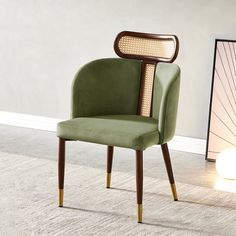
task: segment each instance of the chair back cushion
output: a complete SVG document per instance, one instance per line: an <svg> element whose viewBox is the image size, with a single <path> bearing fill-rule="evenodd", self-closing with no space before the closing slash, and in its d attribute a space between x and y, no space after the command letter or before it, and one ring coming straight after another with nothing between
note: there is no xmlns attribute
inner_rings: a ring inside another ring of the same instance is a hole
<svg viewBox="0 0 236 236"><path fill-rule="evenodd" d="M75 76L72 86L72 118L89 116L106 115L129 114L137 115L140 85L141 71L141 61L136 60L113 58L108 58L106 59L101 59L93 61L83 66Z"/></svg>
<svg viewBox="0 0 236 236"><path fill-rule="evenodd" d="M174 134L176 125L176 120L178 104L179 97L180 79L180 71L179 67L175 64L163 63L158 63L156 68L154 82L153 100L152 107L152 117L158 119L158 128L160 135L159 143L165 143L170 140L171 140Z"/></svg>

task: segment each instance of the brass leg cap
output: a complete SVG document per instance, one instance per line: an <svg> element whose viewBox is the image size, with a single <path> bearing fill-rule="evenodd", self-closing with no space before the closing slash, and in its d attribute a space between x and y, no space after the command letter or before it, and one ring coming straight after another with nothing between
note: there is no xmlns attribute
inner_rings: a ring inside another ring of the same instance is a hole
<svg viewBox="0 0 236 236"><path fill-rule="evenodd" d="M143 209L142 208L142 204L137 204L137 211L138 219L138 223L142 223L142 213Z"/></svg>
<svg viewBox="0 0 236 236"><path fill-rule="evenodd" d="M106 188L110 188L111 180L111 173L107 173L106 186Z"/></svg>
<svg viewBox="0 0 236 236"><path fill-rule="evenodd" d="M171 184L171 188L174 200L174 201L178 201L177 193L175 184Z"/></svg>
<svg viewBox="0 0 236 236"><path fill-rule="evenodd" d="M63 207L63 202L64 194L64 190L63 189L59 189L59 207Z"/></svg>

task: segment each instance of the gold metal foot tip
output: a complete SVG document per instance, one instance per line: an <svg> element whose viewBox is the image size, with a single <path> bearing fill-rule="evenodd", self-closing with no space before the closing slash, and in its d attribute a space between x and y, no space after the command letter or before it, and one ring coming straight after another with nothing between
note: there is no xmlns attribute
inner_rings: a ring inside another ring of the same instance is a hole
<svg viewBox="0 0 236 236"><path fill-rule="evenodd" d="M107 173L107 179L106 184L106 188L110 188L111 180L111 173Z"/></svg>
<svg viewBox="0 0 236 236"><path fill-rule="evenodd" d="M59 207L63 207L63 202L64 194L64 190L63 189L59 189Z"/></svg>
<svg viewBox="0 0 236 236"><path fill-rule="evenodd" d="M177 193L175 184L171 184L171 188L174 200L174 201L178 201Z"/></svg>
<svg viewBox="0 0 236 236"><path fill-rule="evenodd" d="M142 208L142 204L138 204L137 207L138 213L137 211L138 215L138 223L142 223L142 213L143 209Z"/></svg>

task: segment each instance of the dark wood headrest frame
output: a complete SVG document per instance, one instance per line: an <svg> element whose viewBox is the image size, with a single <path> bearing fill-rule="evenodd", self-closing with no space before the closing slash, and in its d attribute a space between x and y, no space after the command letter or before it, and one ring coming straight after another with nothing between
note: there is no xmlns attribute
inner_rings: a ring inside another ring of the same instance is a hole
<svg viewBox="0 0 236 236"><path fill-rule="evenodd" d="M127 31L122 31L117 35L115 40L114 43L114 49L117 55L122 58L134 59L143 60L143 61L155 64L159 62L167 62L172 63L176 58L178 54L179 50L179 41L177 37L178 36L173 35L155 34L146 33ZM175 46L175 50L172 57L170 58L157 57L140 55L129 54L125 54L121 52L118 45L121 38L125 36L129 36L146 39L156 39L162 41L169 40L167 41L172 40Z"/></svg>
<svg viewBox="0 0 236 236"><path fill-rule="evenodd" d="M141 60L142 62L141 73L141 80L139 96L139 102L137 114L144 116L152 116L153 90L153 84L155 73L156 66L158 62L163 62L172 63L176 58L178 54L179 50L179 42L177 36L173 35L167 35L155 34L145 33L126 31L121 31L117 36L114 42L114 49L117 55L122 58L133 59ZM164 57L152 56L132 54L126 54L122 52L121 51L119 47L119 43L121 39L126 36L137 37L137 38L142 39L152 39L162 41L171 41L174 43L173 52L172 56L169 58ZM153 77L151 82L152 88L152 90L148 92L149 99L145 101L145 84L149 83L150 85L150 80L146 82L146 74L151 65L154 71ZM146 109L147 105L148 103L148 109Z"/></svg>

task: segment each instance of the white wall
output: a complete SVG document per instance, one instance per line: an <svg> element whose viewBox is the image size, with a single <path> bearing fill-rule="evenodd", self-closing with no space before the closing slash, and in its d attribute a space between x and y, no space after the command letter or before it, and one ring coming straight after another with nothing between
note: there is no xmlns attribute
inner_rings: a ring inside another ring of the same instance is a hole
<svg viewBox="0 0 236 236"><path fill-rule="evenodd" d="M180 38L180 53L176 62L182 69L182 82L177 131L178 135L202 138L206 137L214 46L214 38L221 38L236 39L236 19L235 15L236 1L216 0L181 0L177 1L171 0L150 0L146 1L140 0L75 0L0 0L0 110L44 116L59 118L68 118L70 111L70 88L72 79L75 73L81 65L96 58L116 56L113 50L113 40L118 32L124 30L130 30L157 33L174 33Z"/></svg>

